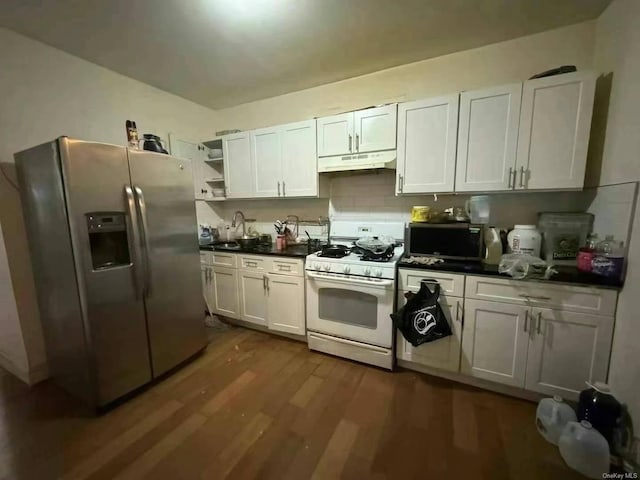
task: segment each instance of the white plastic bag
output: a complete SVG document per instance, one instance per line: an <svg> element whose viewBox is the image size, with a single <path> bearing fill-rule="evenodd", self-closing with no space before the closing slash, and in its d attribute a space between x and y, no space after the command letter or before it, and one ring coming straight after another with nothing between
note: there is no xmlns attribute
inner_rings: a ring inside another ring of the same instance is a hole
<svg viewBox="0 0 640 480"><path fill-rule="evenodd" d="M529 277L549 279L553 273L557 273L553 268L540 258L527 254L503 254L498 269L499 273L504 273L509 275L515 279L521 279Z"/></svg>

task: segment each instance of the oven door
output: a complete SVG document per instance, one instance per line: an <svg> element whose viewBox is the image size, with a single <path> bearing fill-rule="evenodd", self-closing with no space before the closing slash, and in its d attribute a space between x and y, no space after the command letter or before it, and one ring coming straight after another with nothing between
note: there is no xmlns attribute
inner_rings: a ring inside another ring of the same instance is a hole
<svg viewBox="0 0 640 480"><path fill-rule="evenodd" d="M325 274L321 272L307 271L307 326L309 330L391 349L393 328L390 316L393 310L394 281L389 279L371 280L364 278L342 277L332 274Z"/></svg>

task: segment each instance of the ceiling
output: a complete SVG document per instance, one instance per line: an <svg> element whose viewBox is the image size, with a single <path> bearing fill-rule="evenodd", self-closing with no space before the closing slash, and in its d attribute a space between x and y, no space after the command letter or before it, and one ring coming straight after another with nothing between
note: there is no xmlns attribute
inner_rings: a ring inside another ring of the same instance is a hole
<svg viewBox="0 0 640 480"><path fill-rule="evenodd" d="M0 25L120 73L209 107L217 109L336 81L390 67L509 39L595 18L612 0L90 0L4 0Z"/></svg>

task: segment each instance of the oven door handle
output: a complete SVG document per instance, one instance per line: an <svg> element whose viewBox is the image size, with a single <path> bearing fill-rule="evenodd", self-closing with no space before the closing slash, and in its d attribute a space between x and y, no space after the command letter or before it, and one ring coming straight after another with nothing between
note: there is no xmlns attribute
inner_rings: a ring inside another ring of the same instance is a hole
<svg viewBox="0 0 640 480"><path fill-rule="evenodd" d="M327 276L310 271L307 271L307 275L309 278L347 284L352 285L363 285L375 287L386 287L393 286L393 280L374 281L369 281L350 278L343 278L331 276Z"/></svg>

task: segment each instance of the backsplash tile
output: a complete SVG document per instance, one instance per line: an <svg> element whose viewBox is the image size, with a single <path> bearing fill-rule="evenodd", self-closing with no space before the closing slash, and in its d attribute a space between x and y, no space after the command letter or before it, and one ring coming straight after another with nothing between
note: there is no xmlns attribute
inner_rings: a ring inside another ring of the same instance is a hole
<svg viewBox="0 0 640 480"><path fill-rule="evenodd" d="M274 234L273 223L276 219L284 220L289 213L314 222L320 217L328 216L333 220L366 220L409 222L412 205L426 205L438 210L450 207L463 207L471 195L465 194L434 195L417 195L395 196L395 170L381 170L369 172L330 174L330 198L314 199L273 199L231 200L223 202L196 202L199 223L208 223L215 226L222 220L229 221L236 210L242 210L246 218L256 220L250 223L257 231ZM539 212L590 212L596 215L594 229L603 239L605 234L611 234L626 241L632 217L637 185L632 183L607 187L589 188L584 191L489 193L491 205L491 224L501 228L511 228L516 224L537 224ZM323 237L327 230L308 224L307 229L313 237ZM305 231L301 227L300 235Z"/></svg>

